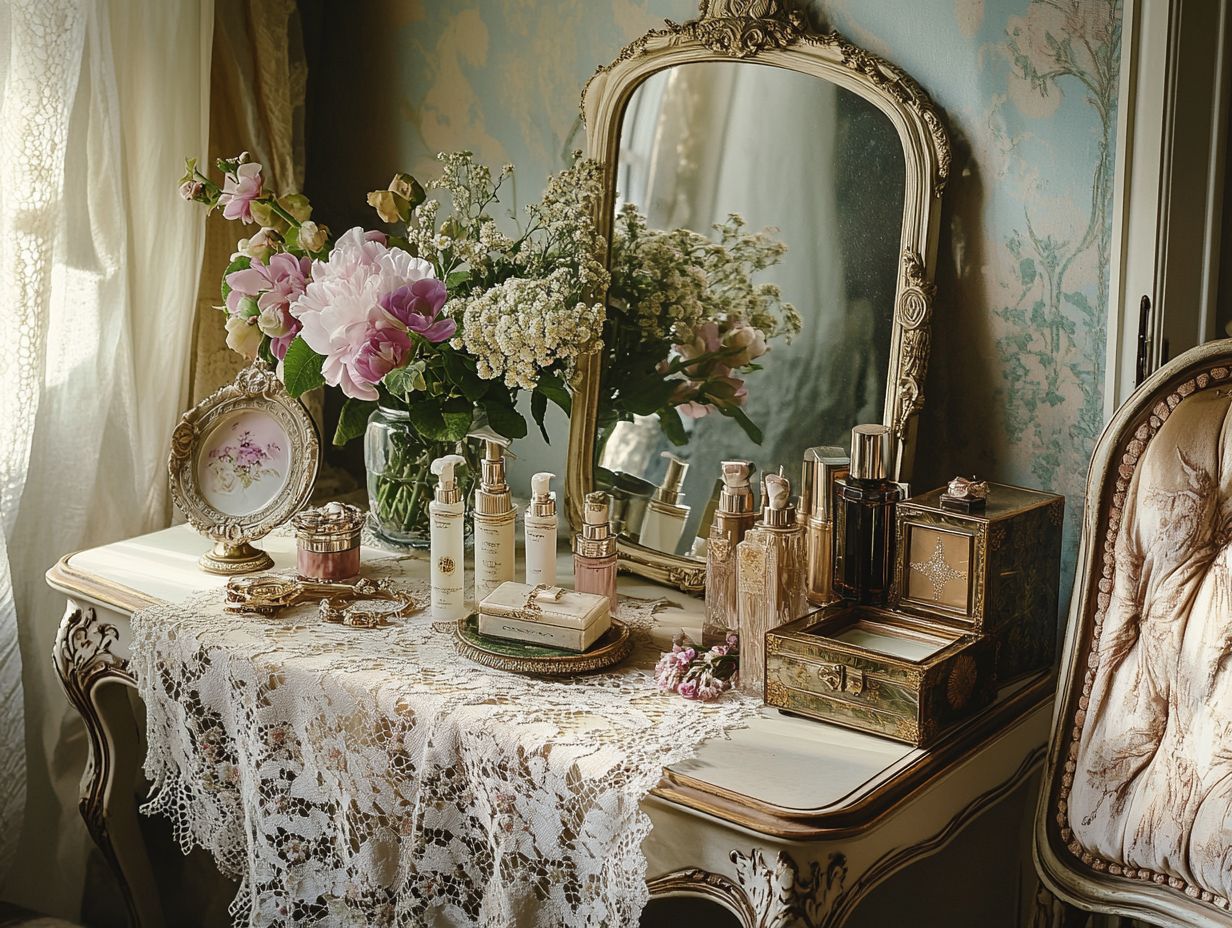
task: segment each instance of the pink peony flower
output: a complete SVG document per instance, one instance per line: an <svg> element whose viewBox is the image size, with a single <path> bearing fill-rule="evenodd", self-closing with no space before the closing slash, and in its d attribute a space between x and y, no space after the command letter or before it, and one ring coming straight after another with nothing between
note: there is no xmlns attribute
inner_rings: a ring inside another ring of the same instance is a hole
<svg viewBox="0 0 1232 928"><path fill-rule="evenodd" d="M447 299L446 286L436 278L422 278L409 285L403 285L396 290L381 297L380 304L391 316L403 324L410 331L416 332L428 341L435 344L452 338L456 331L456 322L450 318L438 319L439 314Z"/></svg>
<svg viewBox="0 0 1232 928"><path fill-rule="evenodd" d="M384 234L366 233L356 226L338 239L327 260L312 262L311 280L289 310L302 325L301 334L308 346L325 357L321 370L328 385L339 386L347 397L374 401L380 395L374 386L390 370L405 363L411 343L406 333L422 328L435 337L446 338L453 334L440 335L453 320L437 320L439 288L423 281L436 283L431 265L399 248L387 246ZM397 330L397 336L385 329Z"/></svg>
<svg viewBox="0 0 1232 928"><path fill-rule="evenodd" d="M228 175L224 180L223 190L218 201L223 210L224 217L231 220L239 219L246 223L254 222L251 209L252 202L262 196L263 181L261 174L262 166L254 161L238 165L235 177Z"/></svg>

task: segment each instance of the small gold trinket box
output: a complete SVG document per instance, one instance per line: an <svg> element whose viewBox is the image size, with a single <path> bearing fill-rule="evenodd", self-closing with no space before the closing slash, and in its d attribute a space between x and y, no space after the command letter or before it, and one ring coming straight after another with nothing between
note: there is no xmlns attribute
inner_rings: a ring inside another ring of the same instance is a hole
<svg viewBox="0 0 1232 928"><path fill-rule="evenodd" d="M940 621L917 618L887 609L837 602L767 633L766 704L792 712L925 747L970 712L989 704L995 695L993 642Z"/></svg>
<svg viewBox="0 0 1232 928"><path fill-rule="evenodd" d="M996 667L999 686L1050 666L1055 658L1059 597L1061 540L1064 500L1058 495L1001 484L977 484L956 480L949 485L899 503L896 515L896 566L890 604L902 612L951 620L957 627L994 638L997 646Z"/></svg>
<svg viewBox="0 0 1232 928"><path fill-rule="evenodd" d="M540 584L535 586L508 580L479 603L478 632L485 636L579 652L585 651L609 629L611 623L608 598L604 596Z"/></svg>

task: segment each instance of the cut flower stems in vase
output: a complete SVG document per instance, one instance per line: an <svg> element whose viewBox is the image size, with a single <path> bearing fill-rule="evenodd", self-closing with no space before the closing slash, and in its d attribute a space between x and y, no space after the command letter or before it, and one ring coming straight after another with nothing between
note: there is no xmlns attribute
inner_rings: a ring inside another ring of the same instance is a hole
<svg viewBox="0 0 1232 928"><path fill-rule="evenodd" d="M374 531L384 540L401 546L428 547L430 539L429 505L434 495L435 481L430 472L432 461L446 454L458 453L466 460L466 466L455 473L465 498L469 501L479 470L481 443L473 438L456 442L424 440L412 425L409 412L380 406L370 417L365 438L365 458L368 491Z"/></svg>

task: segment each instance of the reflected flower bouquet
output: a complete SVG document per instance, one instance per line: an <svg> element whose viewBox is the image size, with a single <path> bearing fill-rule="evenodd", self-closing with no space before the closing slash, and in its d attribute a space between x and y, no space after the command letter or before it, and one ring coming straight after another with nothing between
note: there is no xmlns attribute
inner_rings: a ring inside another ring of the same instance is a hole
<svg viewBox="0 0 1232 928"><path fill-rule="evenodd" d="M484 426L509 439L524 438L529 426L516 407L518 391L531 391L531 413L547 439L544 419L549 400L569 411L568 384L574 361L596 344L601 335L605 308L593 298L607 287L607 273L597 257L601 243L593 218L602 180L595 165L576 156L571 167L551 178L542 199L529 207L512 236L502 231L493 213L513 169L507 165L496 175L467 152L440 155L441 175L425 185L404 173L367 198L383 221L401 228L400 233L352 228L335 239L327 226L313 221L311 203L300 193L278 196L268 190L261 166L244 155L216 162L223 183L215 183L189 159L180 189L182 196L260 230L240 242L224 274L221 294L229 347L248 357L259 357L274 366L292 396L322 386L338 387L346 398L334 438L338 445L364 433L370 415L380 406L409 416L417 446L397 455L403 473L391 475L389 487L376 487L377 516L426 522L427 494L422 492L430 460Z"/></svg>
<svg viewBox="0 0 1232 928"><path fill-rule="evenodd" d="M717 240L686 229L652 230L634 204L627 204L617 216L612 241L611 285L604 332L605 364L599 404L599 427L605 430L636 415L657 415L663 432L675 446L689 441L682 417L697 419L714 412L735 420L754 442L761 442L761 429L744 413L747 374L760 369L757 361L778 337L788 341L800 331L801 320L793 305L783 302L778 288L770 283L754 283L753 276L779 263L787 247L772 238L773 230L745 233L745 221L735 213L714 228Z"/></svg>

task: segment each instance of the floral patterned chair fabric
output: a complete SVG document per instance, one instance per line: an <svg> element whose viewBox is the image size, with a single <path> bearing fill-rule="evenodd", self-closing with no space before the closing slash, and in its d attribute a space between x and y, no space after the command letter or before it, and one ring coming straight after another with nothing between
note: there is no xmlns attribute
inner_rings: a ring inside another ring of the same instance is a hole
<svg viewBox="0 0 1232 928"><path fill-rule="evenodd" d="M1046 885L1069 903L1171 926L1232 926L1232 524L1232 339L1191 350L1152 376L1116 414L1097 445L1089 477L1081 547L1047 774L1036 826L1036 861Z"/></svg>

